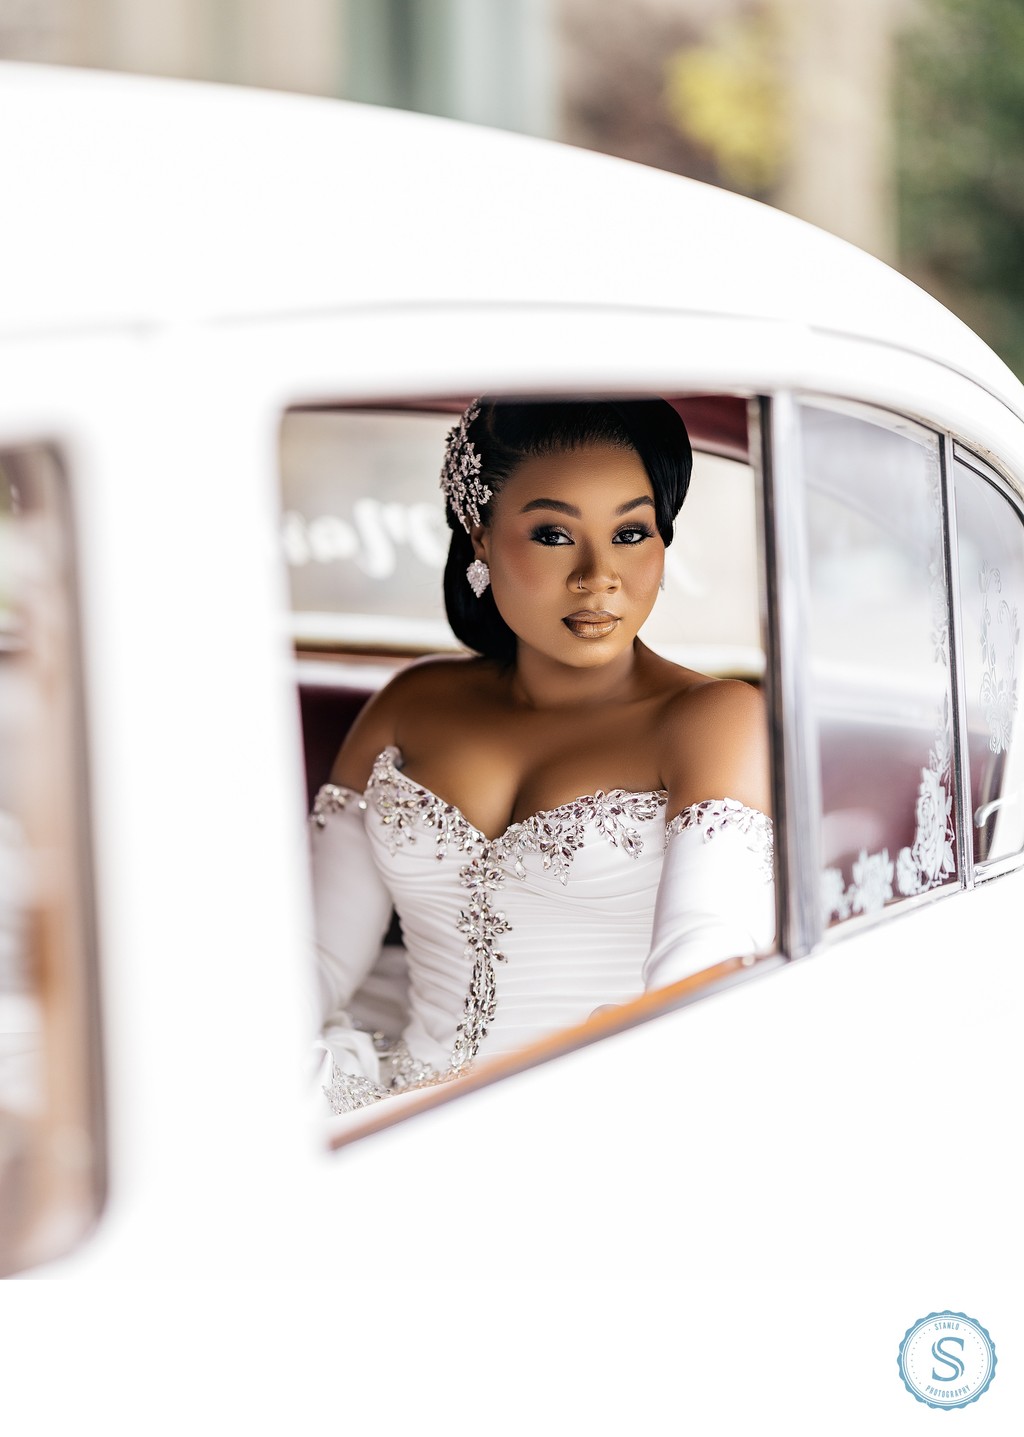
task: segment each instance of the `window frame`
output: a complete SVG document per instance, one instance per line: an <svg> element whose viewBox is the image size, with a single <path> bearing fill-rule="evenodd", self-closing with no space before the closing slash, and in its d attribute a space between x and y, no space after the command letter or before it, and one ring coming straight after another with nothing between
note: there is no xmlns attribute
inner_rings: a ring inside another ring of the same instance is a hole
<svg viewBox="0 0 1024 1437"><path fill-rule="evenodd" d="M1024 864L1024 853L980 873L975 873L969 775L963 762L967 738L953 466L954 457L976 469L979 461L950 430L927 418L844 395L828 394L804 386L776 390L752 402L758 410L756 433L763 466L765 532L762 547L769 583L766 690L771 712L779 919L779 950L790 960L825 949L917 908L948 898ZM806 616L810 602L805 476L799 421L799 406L806 402L894 428L901 422L929 432L937 441L940 477L940 546L945 573L952 725L951 781L956 800L957 880L831 925L821 915L817 884L822 869L819 827L821 810L820 733L809 699L807 678L801 655L806 651ZM992 479L1024 518L1024 501L1009 480L991 470Z"/></svg>
<svg viewBox="0 0 1024 1437"><path fill-rule="evenodd" d="M19 458L30 474L41 473L40 490L49 492L43 519L57 535L59 558L46 578L60 623L58 658L64 663L61 713L46 731L48 767L68 774L67 809L53 844L58 881L36 900L34 931L27 944L40 1014L39 1042L40 1082L38 1111L18 1118L26 1132L23 1183L28 1199L25 1213L0 1213L0 1276L15 1276L27 1268L62 1258L77 1249L101 1219L107 1204L109 1185L109 1145L96 869L93 847L93 812L89 755L89 714L82 609L79 506L70 447L57 436L44 434L0 444L0 453ZM31 640L22 647L32 659Z"/></svg>
<svg viewBox="0 0 1024 1437"><path fill-rule="evenodd" d="M953 465L959 463L993 487L1009 505L1024 529L1024 498L1010 476L979 455L963 441L950 434L947 438L947 456L946 463L948 490L947 500L953 521L948 527L958 534ZM978 864L975 857L973 816L974 806L969 763L963 762L961 766L961 814L964 819L965 841L970 851L969 888L980 886L1024 867L1024 849L993 862ZM958 708L958 740L963 753L967 753L968 731L966 696L966 674L961 664L958 670L960 697ZM960 597L960 576L957 542L955 537L952 551L956 588L956 600L953 604L957 626L957 651L960 656L963 627Z"/></svg>

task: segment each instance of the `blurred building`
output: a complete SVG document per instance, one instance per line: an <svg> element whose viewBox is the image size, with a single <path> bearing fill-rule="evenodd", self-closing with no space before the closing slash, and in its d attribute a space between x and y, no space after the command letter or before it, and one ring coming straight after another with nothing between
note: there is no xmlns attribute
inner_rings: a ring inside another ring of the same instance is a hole
<svg viewBox="0 0 1024 1437"><path fill-rule="evenodd" d="M336 95L435 113L569 141L728 186L771 200L889 259L896 255L889 139L892 40L909 0L630 0L404 0L0 0L0 56Z"/></svg>

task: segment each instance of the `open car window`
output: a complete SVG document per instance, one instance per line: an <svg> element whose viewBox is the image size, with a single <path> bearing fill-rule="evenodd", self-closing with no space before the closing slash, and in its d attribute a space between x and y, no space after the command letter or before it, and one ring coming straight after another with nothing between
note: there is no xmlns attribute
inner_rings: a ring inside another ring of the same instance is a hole
<svg viewBox="0 0 1024 1437"><path fill-rule="evenodd" d="M281 426L282 549L288 570L309 805L335 803L320 796L345 733L367 698L405 664L422 655L460 649L445 619L441 587L449 540L439 482L447 433L469 402L465 395L441 401L295 408L286 414ZM686 421L695 453L692 478L665 562L665 586L640 634L649 648L675 662L715 677L740 678L760 687L766 673L758 476L750 459L747 398L725 395L670 397ZM348 1005L348 1015L369 1039L376 1033L386 1046L407 1015L410 973L402 958L403 930L395 916L379 960ZM509 1071L615 1029L616 1017L573 1023L547 1041L502 1056ZM474 918L476 897L462 913L460 944L496 945L508 921L495 900L481 919ZM459 819L436 794L403 792L388 799L455 833ZM620 1006L623 1024L672 1005L639 988L636 1004L590 1004L592 1014ZM561 856L554 849L544 854L544 867L568 873L572 853ZM403 819L393 831L399 849L404 841ZM494 967L500 984L506 971L502 961ZM622 814L605 816L613 831Z"/></svg>

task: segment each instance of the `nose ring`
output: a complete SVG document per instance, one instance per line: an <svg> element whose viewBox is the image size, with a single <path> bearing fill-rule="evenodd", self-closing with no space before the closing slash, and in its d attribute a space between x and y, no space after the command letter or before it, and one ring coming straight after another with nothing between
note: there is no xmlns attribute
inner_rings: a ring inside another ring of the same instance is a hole
<svg viewBox="0 0 1024 1437"><path fill-rule="evenodd" d="M583 590L582 578L582 574L580 574L578 582L578 590L582 592Z"/></svg>

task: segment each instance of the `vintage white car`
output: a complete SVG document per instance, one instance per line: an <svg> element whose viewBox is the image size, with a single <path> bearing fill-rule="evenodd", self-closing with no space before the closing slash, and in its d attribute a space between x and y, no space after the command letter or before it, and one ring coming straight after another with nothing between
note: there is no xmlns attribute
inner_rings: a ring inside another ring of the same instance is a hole
<svg viewBox="0 0 1024 1437"><path fill-rule="evenodd" d="M785 214L690 181L552 144L368 106L14 65L0 73L0 172L0 878L0 1268L61 1278L286 1276L352 1282L461 1276L463 1314L490 1280L656 1275L676 1283L903 1282L896 1337L930 1304L989 1302L1022 1275L1016 1156L1021 1077L1024 729L1019 692L1024 601L1024 388L983 342L935 301L880 262ZM306 1064L314 1001L303 815L357 706L402 662L453 643L440 608L439 452L450 416L479 394L664 395L686 416L696 452L695 479L648 642L698 667L763 685L771 720L778 907L777 952L734 959L445 1086L336 1132L311 1107Z"/></svg>

